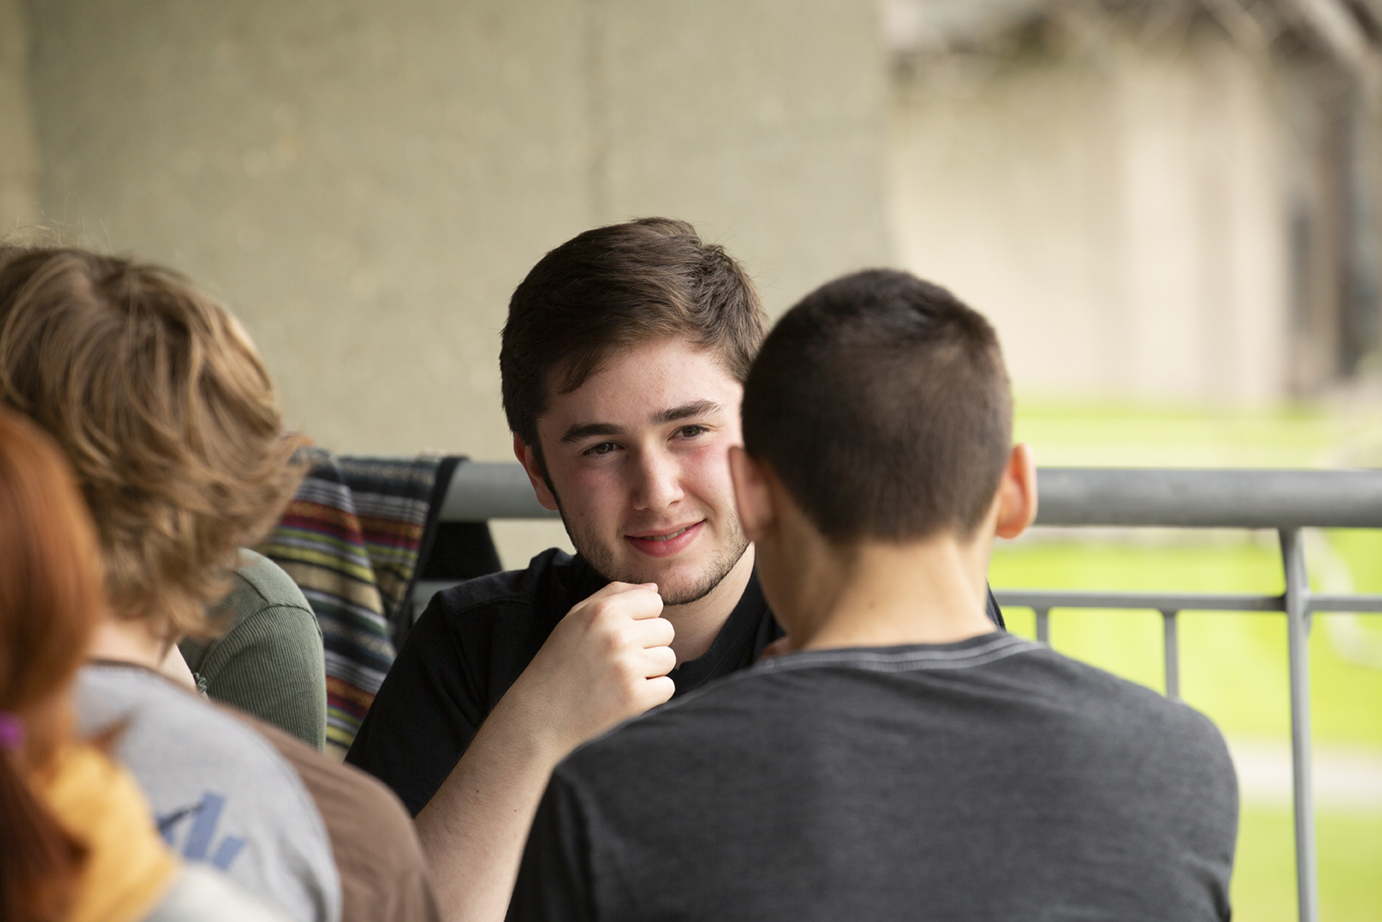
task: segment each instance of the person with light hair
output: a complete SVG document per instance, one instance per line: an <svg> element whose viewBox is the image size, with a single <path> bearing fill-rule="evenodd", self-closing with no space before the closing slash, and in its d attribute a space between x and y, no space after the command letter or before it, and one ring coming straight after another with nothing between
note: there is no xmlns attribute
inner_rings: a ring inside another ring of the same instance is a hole
<svg viewBox="0 0 1382 922"><path fill-rule="evenodd" d="M419 846L405 813L382 785L268 726L211 705L158 673L188 673L175 645L180 638L215 634L205 609L228 590L240 551L268 531L293 494L302 470L291 461L298 441L284 434L275 388L250 339L233 316L177 273L140 262L73 249L31 249L0 256L0 402L28 416L53 437L70 461L95 523L110 604L78 680L78 716L89 734L123 726L113 751L131 769L152 805L163 836L189 860L208 862L303 922L385 918L429 919L436 911Z"/></svg>
<svg viewBox="0 0 1382 922"><path fill-rule="evenodd" d="M66 461L50 440L25 419L0 407L0 919L17 922L99 919L103 922L272 922L284 918L204 865L179 862L151 823L148 805L133 778L97 745L76 735L72 715L72 686L96 625L105 614L100 555L91 522Z"/></svg>

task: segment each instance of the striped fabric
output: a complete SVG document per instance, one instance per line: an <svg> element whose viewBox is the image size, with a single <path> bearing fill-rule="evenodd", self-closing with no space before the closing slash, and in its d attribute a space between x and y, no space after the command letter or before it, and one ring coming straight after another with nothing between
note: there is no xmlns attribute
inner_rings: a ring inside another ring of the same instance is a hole
<svg viewBox="0 0 1382 922"><path fill-rule="evenodd" d="M326 750L342 759L395 656L391 623L405 600L415 572L440 459L431 455L410 459L337 456L315 448L310 453L312 467L276 528L259 550L293 577L311 604L321 625L324 640L328 706Z"/></svg>

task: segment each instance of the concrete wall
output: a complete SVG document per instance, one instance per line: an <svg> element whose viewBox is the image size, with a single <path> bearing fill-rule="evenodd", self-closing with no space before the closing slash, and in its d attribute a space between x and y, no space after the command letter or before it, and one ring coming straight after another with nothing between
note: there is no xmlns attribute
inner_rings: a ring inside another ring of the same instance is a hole
<svg viewBox="0 0 1382 922"><path fill-rule="evenodd" d="M31 115L28 74L28 35L21 0L0 0L0 237L35 222L39 211L37 182L39 165Z"/></svg>
<svg viewBox="0 0 1382 922"><path fill-rule="evenodd" d="M326 446L343 451L402 454L430 448L496 459L510 454L498 397L497 340L510 290L543 252L587 226L654 212L686 217L747 262L775 310L838 271L887 259L880 170L886 84L873 4L867 0L713 0L697 4L652 4L621 0L467 0L396 0L386 5L347 0L164 3L153 0L32 0L32 91L43 167L41 190L45 215L92 243L170 263L221 293L254 334L283 390L289 419Z"/></svg>
<svg viewBox="0 0 1382 922"><path fill-rule="evenodd" d="M218 293L247 323L281 388L289 422L334 451L403 454L432 449L492 460L512 457L499 401L498 340L510 291L543 253L586 227L654 213L685 217L748 264L774 313L835 273L888 260L881 172L887 81L872 0L710 0L692 5L620 0L391 0L320 0L163 3L156 0L29 0L32 99L41 156L43 217L86 243L172 264ZM495 528L502 558L511 566L565 537L557 524L508 523Z"/></svg>
<svg viewBox="0 0 1382 922"><path fill-rule="evenodd" d="M1280 164L1285 130L1269 76L1226 42L1210 37L1174 47L1139 48L1115 41L1097 59L1051 56L1006 62L938 60L897 81L888 169L891 215L906 266L949 285L996 321L1018 390L1028 394L1250 404L1277 400L1286 393L1289 314L1287 211Z"/></svg>

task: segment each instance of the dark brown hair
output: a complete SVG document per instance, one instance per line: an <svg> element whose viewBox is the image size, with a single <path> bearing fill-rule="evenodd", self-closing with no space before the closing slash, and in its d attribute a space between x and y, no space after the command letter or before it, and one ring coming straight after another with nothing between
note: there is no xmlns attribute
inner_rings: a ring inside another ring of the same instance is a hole
<svg viewBox="0 0 1382 922"><path fill-rule="evenodd" d="M0 401L28 415L57 440L74 469L97 526L106 569L108 593L117 618L148 619L166 639L209 630L203 606L221 594L237 548L261 537L291 497L301 471L289 461L297 443L284 437L276 395L264 366L245 332L231 315L176 272L137 262L73 249L25 250L0 262Z"/></svg>
<svg viewBox="0 0 1382 922"><path fill-rule="evenodd" d="M93 529L68 465L55 445L29 422L0 407L0 711L19 719L24 730L24 741L16 750L0 750L0 918L17 922L55 922L64 917L65 905L85 857L85 848L73 839L35 796L29 781L50 766L59 749L73 738L69 690L105 603L101 591L101 561Z"/></svg>
<svg viewBox="0 0 1382 922"><path fill-rule="evenodd" d="M839 543L864 539L916 540L950 528L966 536L981 522L992 501L1010 450L1012 408L1009 383L995 332L987 321L945 290L899 271L871 270L843 277L816 290L785 314L767 338L745 385L743 428L747 453L769 464L799 506L826 537Z"/></svg>
<svg viewBox="0 0 1382 922"><path fill-rule="evenodd" d="M666 218L649 218L587 231L547 253L527 275L511 298L500 354L503 402L510 429L538 453L537 420L546 410L550 387L563 394L576 390L609 356L655 338L682 336L716 353L734 379L743 382L767 326L757 294L746 272L722 247L703 243L689 223Z"/></svg>

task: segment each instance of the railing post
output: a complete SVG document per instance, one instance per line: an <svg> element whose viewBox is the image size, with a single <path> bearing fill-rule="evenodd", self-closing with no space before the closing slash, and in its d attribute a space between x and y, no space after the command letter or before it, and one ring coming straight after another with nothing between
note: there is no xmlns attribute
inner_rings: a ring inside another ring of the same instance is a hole
<svg viewBox="0 0 1382 922"><path fill-rule="evenodd" d="M1179 698L1178 640L1177 635L1177 620L1178 612L1174 610L1162 610L1164 633L1164 649L1165 693L1168 698Z"/></svg>
<svg viewBox="0 0 1382 922"><path fill-rule="evenodd" d="M1309 660L1310 592L1302 537L1299 529L1281 529L1279 533L1285 574L1285 606L1287 619L1291 715L1298 912L1301 922L1318 922L1318 903L1311 759Z"/></svg>
<svg viewBox="0 0 1382 922"><path fill-rule="evenodd" d="M1049 616L1049 609L1045 608L1033 608L1036 624L1036 637L1039 642L1049 645L1050 641Z"/></svg>

